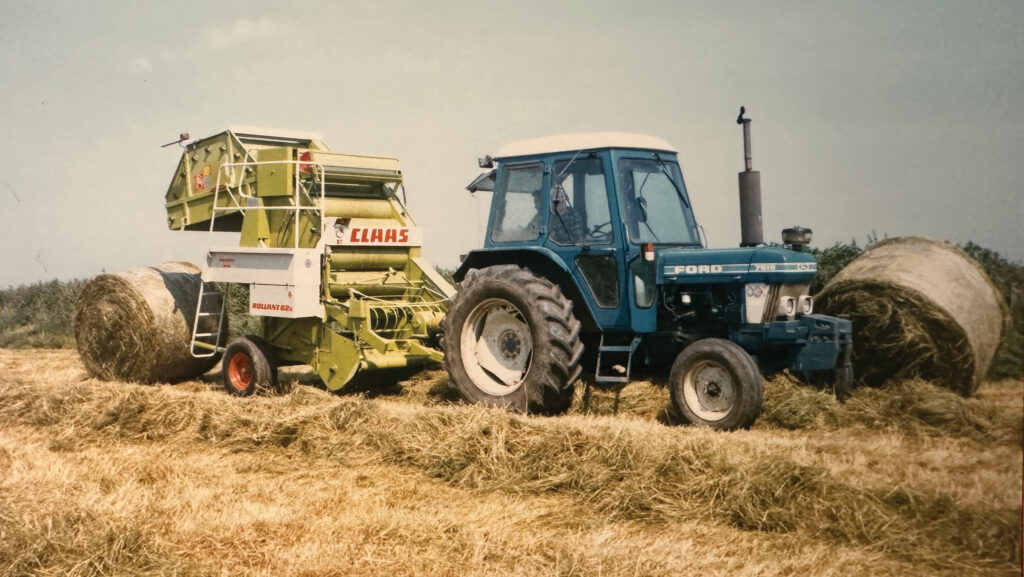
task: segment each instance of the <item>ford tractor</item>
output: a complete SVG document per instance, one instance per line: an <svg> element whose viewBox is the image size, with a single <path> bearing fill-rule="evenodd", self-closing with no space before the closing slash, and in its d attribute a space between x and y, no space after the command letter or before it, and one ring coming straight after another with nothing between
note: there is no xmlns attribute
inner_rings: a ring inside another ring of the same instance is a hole
<svg viewBox="0 0 1024 577"><path fill-rule="evenodd" d="M469 252L453 277L462 284L442 322L444 362L453 384L467 400L523 412L560 412L568 407L585 361L596 383L628 383L634 361L657 367L659 358L672 361L668 384L673 405L687 422L724 431L750 426L759 414L763 397L762 374L784 369L843 389L851 379L852 326L849 321L814 313L809 288L818 266L806 249L811 230L797 227L783 230L783 245L769 246L762 241L760 175L751 168L750 122L741 109L746 169L739 174L742 245L738 248L707 249L673 146L658 138L636 134L604 133L556 136L513 143L479 161L484 171L466 188L493 192L483 248Z"/></svg>

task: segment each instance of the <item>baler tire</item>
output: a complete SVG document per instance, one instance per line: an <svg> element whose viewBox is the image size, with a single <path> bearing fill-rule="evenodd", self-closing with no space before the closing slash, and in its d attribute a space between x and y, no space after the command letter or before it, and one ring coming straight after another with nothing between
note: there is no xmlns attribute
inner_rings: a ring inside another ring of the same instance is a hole
<svg viewBox="0 0 1024 577"><path fill-rule="evenodd" d="M277 367L271 348L262 338L250 335L233 340L225 350L222 362L222 375L224 386L228 393L234 396L244 397L256 394L267 394L277 390Z"/></svg>
<svg viewBox="0 0 1024 577"><path fill-rule="evenodd" d="M498 265L473 271L465 279L442 323L444 335L444 365L454 386L468 402L525 413L535 412L549 414L564 412L572 403L575 382L579 377L583 345L580 339L581 322L573 314L573 304L554 283L518 265Z"/></svg>
<svg viewBox="0 0 1024 577"><path fill-rule="evenodd" d="M684 419L690 424L706 426L716 430L732 430L749 427L756 419L760 413L763 401L763 388L762 377L754 360L744 349L729 340L709 338L696 341L688 346L677 356L670 373L670 389L672 402Z"/></svg>

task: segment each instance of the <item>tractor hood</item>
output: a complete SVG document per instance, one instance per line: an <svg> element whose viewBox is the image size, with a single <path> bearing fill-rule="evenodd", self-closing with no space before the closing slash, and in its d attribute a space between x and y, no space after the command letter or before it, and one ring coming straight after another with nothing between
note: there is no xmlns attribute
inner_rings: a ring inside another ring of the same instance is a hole
<svg viewBox="0 0 1024 577"><path fill-rule="evenodd" d="M805 284L812 282L817 269L817 262L811 254L778 247L760 247L754 248L720 249L700 249L666 248L657 251L657 284L709 284L732 283Z"/></svg>

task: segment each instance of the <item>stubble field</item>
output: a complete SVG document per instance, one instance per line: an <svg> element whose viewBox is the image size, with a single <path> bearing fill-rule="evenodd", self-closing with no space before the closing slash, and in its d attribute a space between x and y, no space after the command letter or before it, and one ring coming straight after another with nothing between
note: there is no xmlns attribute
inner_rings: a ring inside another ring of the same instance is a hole
<svg viewBox="0 0 1024 577"><path fill-rule="evenodd" d="M73 350L0 350L0 575L25 575L1008 575L1021 573L1022 383L1015 381L989 382L970 400L920 382L901 383L884 390L860 389L843 406L824 393L800 387L784 375L767 382L765 412L751 430L722 434L675 424L663 380L637 380L620 391L580 386L570 414L554 418L524 417L457 403L440 370L425 371L405 380L333 394L317 389L301 369L281 373L288 391L278 396L236 400L221 390L218 373L174 386L100 382L87 377Z"/></svg>

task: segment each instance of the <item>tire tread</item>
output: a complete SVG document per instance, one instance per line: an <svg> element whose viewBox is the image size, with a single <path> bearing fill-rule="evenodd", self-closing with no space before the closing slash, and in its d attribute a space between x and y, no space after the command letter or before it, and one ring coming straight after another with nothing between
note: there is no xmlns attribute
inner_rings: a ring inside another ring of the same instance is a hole
<svg viewBox="0 0 1024 577"><path fill-rule="evenodd" d="M471 271L466 275L449 313L442 321L446 353L443 365L457 387L468 400L481 400L472 398L473 383L460 382L462 372L455 365L452 350L461 346L456 321L461 322L464 316L460 311L464 307L473 308L461 301L472 296L480 284L504 285L520 289L525 293L524 300L532 305L538 314L534 315L547 325L541 333L547 336L546 348L551 354L534 356L533 363L542 362L542 366L531 366L530 372L538 376L534 381L529 373L523 385L526 389L527 405L512 399L504 406L524 412L560 412L567 409L572 399L573 386L581 372L580 362L583 352L583 344L580 338L581 323L573 314L573 303L565 296L557 285L525 268L517 265L498 265ZM482 399L486 404L497 404L491 399ZM524 314L531 316L525 309Z"/></svg>

